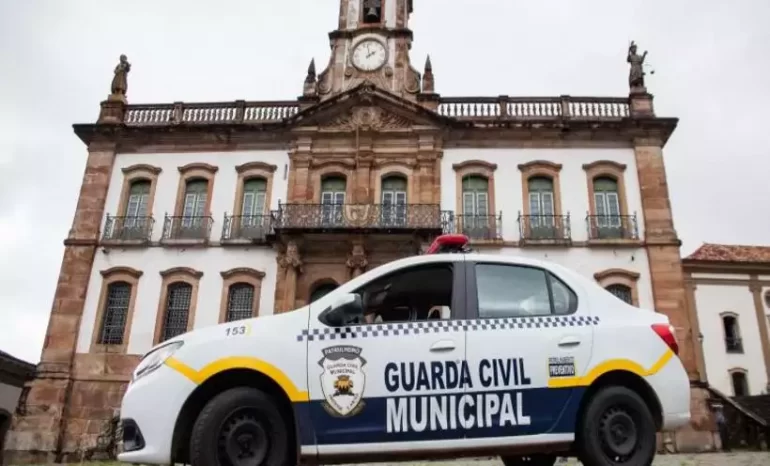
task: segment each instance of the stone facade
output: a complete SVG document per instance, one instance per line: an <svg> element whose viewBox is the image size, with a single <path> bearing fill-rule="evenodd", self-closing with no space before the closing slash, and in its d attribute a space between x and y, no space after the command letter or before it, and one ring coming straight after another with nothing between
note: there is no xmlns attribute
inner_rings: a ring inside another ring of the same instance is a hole
<svg viewBox="0 0 770 466"><path fill-rule="evenodd" d="M122 97L104 101L98 123L74 125L89 151L80 195L65 252L41 361L25 404L26 414L15 418L7 449L16 463L76 459L82 450L95 449L118 404L140 355L105 352L77 353L76 348L86 296L97 291L88 289L95 253L104 244L100 237L106 198L116 153L124 154L216 151L277 150L289 152L287 205L311 206L321 204L319 185L324 175L335 174L347 179L345 216L350 223L371 217L380 196L379 180L386 174L398 174L409 179L409 205L440 206L442 183L455 183L456 179L441 179L441 160L449 148L633 148L640 188L645 231L644 240L611 243L616 247L642 247L648 256L655 309L668 315L677 329L683 361L693 382L701 380L692 335L692 317L687 310L677 235L673 223L662 150L677 125L676 118L661 118L654 115L651 95L636 90L627 97L609 100L560 98L532 100L509 98L443 98L434 92L434 73L429 60L422 75L409 64L411 32L407 29L412 0L398 0L379 25L360 26L355 0L341 0L339 29L330 35L332 50L329 65L316 77L313 63L303 84L303 96L294 101L254 103L239 101L218 109L210 106L197 107L180 103L133 107ZM365 226L331 233L276 226L270 242L277 254L278 272L275 290L275 312L285 312L309 302L311 292L320 285L340 284L376 265L417 252L440 228L440 217L415 209L405 216L421 227L399 234ZM712 448L711 421L702 388L693 388L692 427L675 434L675 445L680 451ZM387 60L374 72L362 72L344 60L342 50L353 47L362 37L374 37L387 45ZM481 247L520 247L493 241Z"/></svg>

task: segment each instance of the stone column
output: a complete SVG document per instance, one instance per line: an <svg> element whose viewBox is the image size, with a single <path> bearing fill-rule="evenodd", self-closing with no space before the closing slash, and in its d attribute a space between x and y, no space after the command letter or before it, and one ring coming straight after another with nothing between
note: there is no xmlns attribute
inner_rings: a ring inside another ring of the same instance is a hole
<svg viewBox="0 0 770 466"><path fill-rule="evenodd" d="M768 331L767 318L765 314L762 296L762 288L757 275L750 276L750 283L749 288L752 294L754 304L763 355L765 366L767 382L767 386L770 387L770 336Z"/></svg>
<svg viewBox="0 0 770 466"><path fill-rule="evenodd" d="M698 370L697 353L698 335L692 330L697 327L688 311L680 250L681 242L674 227L662 151L663 141L657 137L637 138L634 142L635 159L638 174L645 230L644 237L648 258L655 310L668 316L675 329L680 348L679 356L691 382L691 422L689 426L676 432L674 436L677 450L683 452L713 449L713 429L712 414L707 403L709 394L700 384L701 375Z"/></svg>
<svg viewBox="0 0 770 466"><path fill-rule="evenodd" d="M348 256L346 263L351 272L351 278L356 278L364 272L368 264L368 260L364 246L362 241L358 240L353 242L352 249Z"/></svg>
<svg viewBox="0 0 770 466"><path fill-rule="evenodd" d="M283 293L280 303L276 303L276 311L281 312L294 311L296 299L296 290L298 274L302 273L303 267L299 250L299 243L295 240L290 240L287 245L285 252L277 257L278 263L283 275L283 281L282 285Z"/></svg>
<svg viewBox="0 0 770 466"><path fill-rule="evenodd" d="M288 186L286 203L305 203L313 199L313 195L310 180L310 169L311 157L310 153L311 139L308 137L300 137L295 143L295 148L290 154L290 161Z"/></svg>
<svg viewBox="0 0 770 466"><path fill-rule="evenodd" d="M372 157L368 155L359 155L355 172L354 186L352 203L357 204L363 204L367 205L372 203L377 204L381 201L372 199L371 179Z"/></svg>
<svg viewBox="0 0 770 466"><path fill-rule="evenodd" d="M34 379L26 385L29 389L25 407L26 415L15 417L5 445L7 452L6 460L11 463L24 462L47 463L62 458L64 447L64 433L67 428L68 409L71 402L73 375L73 365L81 320L104 213L105 201L115 159L115 146L111 144L92 144L89 149L84 175L71 229L66 240L64 253L41 358Z"/></svg>

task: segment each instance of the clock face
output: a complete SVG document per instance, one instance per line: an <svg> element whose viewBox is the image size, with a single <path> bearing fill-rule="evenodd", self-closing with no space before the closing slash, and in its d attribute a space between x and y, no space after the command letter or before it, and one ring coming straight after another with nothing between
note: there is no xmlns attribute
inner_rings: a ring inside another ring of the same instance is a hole
<svg viewBox="0 0 770 466"><path fill-rule="evenodd" d="M387 56L387 52L385 46L379 41L371 39L367 39L362 41L354 47L352 57L352 62L355 67L362 71L373 71L378 69L385 63Z"/></svg>

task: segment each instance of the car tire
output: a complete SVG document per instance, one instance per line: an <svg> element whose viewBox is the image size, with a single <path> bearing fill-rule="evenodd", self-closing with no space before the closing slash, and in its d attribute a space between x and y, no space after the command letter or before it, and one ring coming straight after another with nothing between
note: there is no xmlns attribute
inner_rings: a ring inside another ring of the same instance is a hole
<svg viewBox="0 0 770 466"><path fill-rule="evenodd" d="M536 455L518 456L504 456L500 458L505 466L553 466L555 463L557 458L553 455L541 454L534 454Z"/></svg>
<svg viewBox="0 0 770 466"><path fill-rule="evenodd" d="M579 455L582 462L594 466L648 466L652 464L656 451L656 427L652 414L642 398L632 390L618 386L610 386L600 390L592 397L579 423L577 434Z"/></svg>
<svg viewBox="0 0 770 466"><path fill-rule="evenodd" d="M273 399L261 391L245 387L238 387L222 392L209 401L198 416L192 430L189 448L191 466L240 466L245 463L262 466L287 466L292 462L289 448L287 424Z"/></svg>

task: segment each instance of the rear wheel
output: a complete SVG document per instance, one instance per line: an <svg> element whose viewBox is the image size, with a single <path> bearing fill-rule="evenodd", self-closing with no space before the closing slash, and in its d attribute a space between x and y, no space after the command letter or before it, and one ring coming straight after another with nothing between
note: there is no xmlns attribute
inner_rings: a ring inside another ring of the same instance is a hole
<svg viewBox="0 0 770 466"><path fill-rule="evenodd" d="M553 466L556 461L556 455L536 454L535 455L521 456L508 456L500 457L505 466Z"/></svg>
<svg viewBox="0 0 770 466"><path fill-rule="evenodd" d="M598 466L648 466L652 464L656 449L656 429L653 417L648 407L640 396L627 388L616 386L611 386L602 389L596 393L590 401L579 424L578 435L578 446L582 463Z"/></svg>
<svg viewBox="0 0 770 466"><path fill-rule="evenodd" d="M193 427L190 443L190 457L192 466L285 466L289 464L290 455L286 423L276 405L275 401L261 391L244 387L237 387L221 393L208 402L199 415Z"/></svg>

